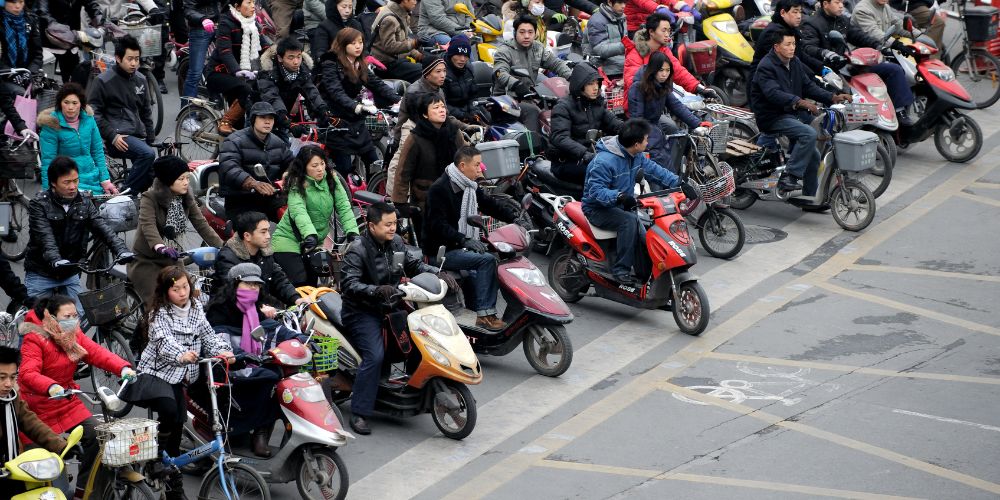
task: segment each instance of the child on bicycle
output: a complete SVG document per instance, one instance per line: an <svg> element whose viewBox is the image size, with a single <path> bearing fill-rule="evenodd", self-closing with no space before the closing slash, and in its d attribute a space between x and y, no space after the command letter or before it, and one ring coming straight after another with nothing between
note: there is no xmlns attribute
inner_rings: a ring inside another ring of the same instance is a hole
<svg viewBox="0 0 1000 500"><path fill-rule="evenodd" d="M192 280L186 271L178 266L169 266L160 271L149 310L148 342L140 355L138 380L125 388L122 399L153 410L158 414L159 448L174 457L179 456L182 428L187 415L183 385L196 382L199 378L197 361L202 357L220 356L232 359L232 350L226 337L216 333L208 322L201 304L192 293ZM179 470L173 470L166 482L168 500L184 499L183 480Z"/></svg>
<svg viewBox="0 0 1000 500"><path fill-rule="evenodd" d="M78 497L82 495L100 447L94 427L101 423L79 398L49 399L64 393L66 389L80 389L73 376L80 361L123 378L133 379L137 375L128 362L88 337L79 327L79 313L73 299L63 294L37 300L32 311L28 312L20 329L24 337L21 348L22 358L18 379L24 401L37 416L57 434L68 432L80 424L84 427L84 434L81 442L84 450L76 485Z"/></svg>

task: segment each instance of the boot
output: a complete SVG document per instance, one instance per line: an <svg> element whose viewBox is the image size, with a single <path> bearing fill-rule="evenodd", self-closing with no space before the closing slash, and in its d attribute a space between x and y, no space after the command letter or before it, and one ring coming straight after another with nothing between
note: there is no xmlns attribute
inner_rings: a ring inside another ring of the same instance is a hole
<svg viewBox="0 0 1000 500"><path fill-rule="evenodd" d="M909 127L913 126L913 122L909 115L908 108L904 107L897 110L897 119L900 126L905 127Z"/></svg>
<svg viewBox="0 0 1000 500"><path fill-rule="evenodd" d="M271 457L271 452L268 445L273 429L273 421L271 424L257 429L254 431L251 445L252 451L256 456L263 457Z"/></svg>
<svg viewBox="0 0 1000 500"><path fill-rule="evenodd" d="M234 132L234 128L233 124L239 120L244 113L241 103L237 100L232 103L224 115L219 121L218 126L218 130L221 135L227 136Z"/></svg>
<svg viewBox="0 0 1000 500"><path fill-rule="evenodd" d="M183 475L178 469L172 469L168 474L165 480L165 500L188 500L184 491Z"/></svg>

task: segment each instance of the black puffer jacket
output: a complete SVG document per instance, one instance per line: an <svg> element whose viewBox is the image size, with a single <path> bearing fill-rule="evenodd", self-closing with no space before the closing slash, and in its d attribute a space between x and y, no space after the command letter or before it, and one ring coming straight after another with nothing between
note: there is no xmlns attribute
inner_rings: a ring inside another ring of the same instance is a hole
<svg viewBox="0 0 1000 500"><path fill-rule="evenodd" d="M826 105L831 105L833 94L819 87L806 66L797 58L792 57L787 68L773 49L769 54L762 59L754 75L750 88L750 106L762 131L770 131L770 125L780 118L787 116L794 116L797 112L794 107L800 99L811 99Z"/></svg>
<svg viewBox="0 0 1000 500"><path fill-rule="evenodd" d="M258 251L256 255L251 257L242 240L242 235L233 235L225 244L218 254L214 268L216 280L221 284L228 279L228 272L234 266L241 263L253 263L261 268L261 276L265 281L263 291L267 294L282 301L286 304L292 304L300 297L282 269L275 261L273 255L273 250L269 247Z"/></svg>
<svg viewBox="0 0 1000 500"><path fill-rule="evenodd" d="M220 14L223 3L218 0L183 0L184 15L189 27L202 29L202 20L209 19L217 23L220 21ZM216 27L216 31L219 31L219 27Z"/></svg>
<svg viewBox="0 0 1000 500"><path fill-rule="evenodd" d="M445 171L431 186L427 195L425 222L423 233L423 250L428 255L435 255L440 246L445 246L447 251L461 248L465 240L465 235L457 229L461 212L463 192L458 189ZM476 194L479 211L484 214L508 223L513 221L518 214L512 211L511 206L500 203L495 197L487 193L481 188L477 188Z"/></svg>
<svg viewBox="0 0 1000 500"><path fill-rule="evenodd" d="M88 101L94 112L94 116L102 137L106 144L111 143L116 135L127 135L145 139L149 143L156 139L151 110L150 91L157 91L150 89L144 75L138 71L129 74L116 64L113 68L97 77L91 85L88 94Z"/></svg>
<svg viewBox="0 0 1000 500"><path fill-rule="evenodd" d="M399 97L391 87L386 84L363 64L361 66L362 70L367 72L367 83L357 82L351 82L347 77L335 53L331 51L324 54L320 59L321 77L318 81L320 93L327 103L331 113L336 117L350 121L361 120L363 116L356 114L355 109L360 102L359 97L363 89L367 88L372 91L375 99L376 106L384 106L393 104L399 101Z"/></svg>
<svg viewBox="0 0 1000 500"><path fill-rule="evenodd" d="M355 15L344 21L336 8L337 0L328 0L325 5L325 11L326 19L318 25L312 35L310 42L310 49L312 58L317 61L331 48L331 44L340 30L346 27L354 28L362 33L366 48L370 39L370 34Z"/></svg>
<svg viewBox="0 0 1000 500"><path fill-rule="evenodd" d="M345 309L380 314L382 298L376 295L376 288L381 285L397 285L404 274L410 278L424 272L437 273L438 269L423 262L418 254L408 251L401 237L397 234L390 243L377 243L368 231L363 231L360 238L356 239L349 247L345 256L342 270L341 285ZM404 252L406 256L403 268L404 273L394 273L391 267L392 257L395 252Z"/></svg>
<svg viewBox="0 0 1000 500"><path fill-rule="evenodd" d="M446 63L447 76L443 88L449 115L453 116L462 121L468 121L476 110L473 104L477 93L477 86L474 75L471 69L472 60L462 70L453 66L449 57Z"/></svg>
<svg viewBox="0 0 1000 500"><path fill-rule="evenodd" d="M7 309L7 313L13 313L22 303L27 297L27 290L19 278L13 271L8 260L4 256L0 255L0 288L10 299Z"/></svg>
<svg viewBox="0 0 1000 500"><path fill-rule="evenodd" d="M588 64L582 63L574 68L569 80L570 94L560 99L553 109L551 120L550 145L547 157L553 161L564 163L578 162L588 153L585 143L587 131L593 129L601 130L607 136L616 135L623 125L622 121L608 112L604 98L599 97L593 101L582 97L583 88L587 83L600 79L598 71Z"/></svg>
<svg viewBox="0 0 1000 500"><path fill-rule="evenodd" d="M231 134L223 143L220 149L219 159L220 195L224 197L235 195L260 196L245 191L242 186L246 179L252 177L258 181L266 182L280 179L294 158L290 150L289 145L273 134L268 134L263 141L257 138L252 126L255 117L273 109L269 104L262 102L254 104L247 118L248 126ZM252 172L253 165L260 163L267 173L267 178L255 176Z"/></svg>
<svg viewBox="0 0 1000 500"><path fill-rule="evenodd" d="M37 73L41 70L43 62L42 33L38 18L32 13L25 11L25 24L27 35L27 44L25 53L18 54L17 61L13 62L10 59L11 50L6 36L0 36L0 70L4 70L14 68L25 68L30 70L33 74Z"/></svg>
<svg viewBox="0 0 1000 500"><path fill-rule="evenodd" d="M817 74L821 72L824 64L821 58L816 58L805 52L804 46L801 42L802 36L800 28L793 28L786 23L779 13L775 12L772 16L772 21L763 31L754 45L754 55L751 66L751 78L758 64L767 54L773 50L774 44L778 42L778 34L784 30L791 29L796 34L797 38L796 56L809 68Z"/></svg>
<svg viewBox="0 0 1000 500"><path fill-rule="evenodd" d="M53 268L52 264L58 260L79 261L85 256L88 242L92 235L107 245L115 256L128 252L125 243L114 233L105 220L101 217L90 196L79 193L69 204L68 210L63 208L62 202L50 189L39 193L29 204L29 223L30 233L24 270L57 280L63 280L79 273L79 269L72 267Z"/></svg>
<svg viewBox="0 0 1000 500"><path fill-rule="evenodd" d="M829 32L836 30L843 34L849 44L855 47L864 47L877 48L881 46L880 40L870 37L859 27L851 23L849 16L845 15L837 17L827 16L821 8L811 16L804 19L800 28L802 37L801 43L803 52L813 58L820 61L824 60L824 50L842 51L846 47L835 47L828 36Z"/></svg>
<svg viewBox="0 0 1000 500"><path fill-rule="evenodd" d="M274 46L262 53L261 64L261 72L258 76L258 86L261 96L261 100L270 103L275 110L282 119L300 95L304 97L306 106L314 120L318 119L327 113L327 106L314 82L311 70L312 59L305 55L295 80L287 80ZM288 123L278 123L283 127L287 127Z"/></svg>

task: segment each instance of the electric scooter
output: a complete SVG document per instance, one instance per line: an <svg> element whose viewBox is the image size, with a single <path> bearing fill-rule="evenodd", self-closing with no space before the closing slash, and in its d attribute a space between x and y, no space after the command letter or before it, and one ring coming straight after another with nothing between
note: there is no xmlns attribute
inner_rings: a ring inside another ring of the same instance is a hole
<svg viewBox="0 0 1000 500"><path fill-rule="evenodd" d="M12 498L19 500L37 499L66 500L65 496L61 490L52 486L52 482L61 476L64 466L64 459L68 451L78 444L83 436L83 426L77 426L70 434L67 440L67 445L61 454L56 454L39 447L25 451L7 461L0 468L0 480L23 482L27 491Z"/></svg>
<svg viewBox="0 0 1000 500"><path fill-rule="evenodd" d="M720 88L729 96L729 104L738 107L747 105L748 99L746 90L749 79L749 69L752 62L754 50L740 31L736 21L728 11L740 0L695 0L695 8L703 10L704 16L701 27L704 38L718 42L719 52L716 71L711 75L711 83Z"/></svg>

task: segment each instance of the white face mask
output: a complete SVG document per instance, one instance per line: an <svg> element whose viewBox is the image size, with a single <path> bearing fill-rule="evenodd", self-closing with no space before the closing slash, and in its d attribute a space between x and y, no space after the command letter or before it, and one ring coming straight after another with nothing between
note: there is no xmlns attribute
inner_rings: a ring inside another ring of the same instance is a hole
<svg viewBox="0 0 1000 500"><path fill-rule="evenodd" d="M531 4L529 10L532 15L539 16L543 14L545 10L544 4Z"/></svg>

